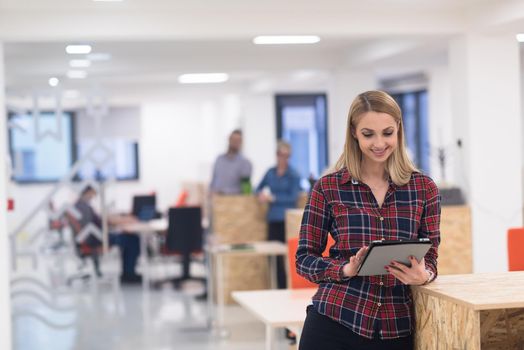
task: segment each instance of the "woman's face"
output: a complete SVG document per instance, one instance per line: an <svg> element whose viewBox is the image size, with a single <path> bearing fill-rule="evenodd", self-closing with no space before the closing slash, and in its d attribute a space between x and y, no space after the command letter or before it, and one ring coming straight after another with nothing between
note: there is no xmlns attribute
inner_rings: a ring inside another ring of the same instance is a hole
<svg viewBox="0 0 524 350"><path fill-rule="evenodd" d="M398 141L398 124L390 114L371 111L363 114L352 132L353 135L358 141L359 146L363 154L364 160L379 163L385 162L397 147Z"/></svg>
<svg viewBox="0 0 524 350"><path fill-rule="evenodd" d="M280 148L282 149L277 150L277 162L278 166L285 167L289 166L288 165L288 162L291 155L289 150L285 148Z"/></svg>

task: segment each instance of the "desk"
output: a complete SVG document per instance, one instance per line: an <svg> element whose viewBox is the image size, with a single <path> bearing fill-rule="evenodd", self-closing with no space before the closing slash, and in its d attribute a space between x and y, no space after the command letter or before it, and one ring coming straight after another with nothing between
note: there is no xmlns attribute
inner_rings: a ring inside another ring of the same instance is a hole
<svg viewBox="0 0 524 350"><path fill-rule="evenodd" d="M491 273L439 276L436 281L426 286L412 287L416 317L415 349L465 349L469 350L488 349L524 349L524 272L506 272L504 273Z"/></svg>
<svg viewBox="0 0 524 350"><path fill-rule="evenodd" d="M286 256L288 249L286 244L276 241L248 242L249 248L239 249L235 249L235 246L230 244L216 244L205 248L209 255L208 263L210 264L210 271L216 271L216 288L214 288L211 273L208 273L208 293L210 293L208 299L210 310L210 314L214 314L212 304L215 296L214 291L216 290L217 307L216 314L216 325L220 331L223 329L224 321L224 313L225 295L223 283L224 279L224 273L223 262L225 257L238 256L267 256L271 257L270 262L270 278L273 289L276 287L276 256Z"/></svg>
<svg viewBox="0 0 524 350"><path fill-rule="evenodd" d="M274 348L274 329L281 327L291 328L297 332L297 341L299 341L300 334L306 315L306 308L311 302L312 297L317 289L313 288L311 289L296 289L274 290L250 291L235 291L232 293L233 299L264 323L266 327L266 350L270 350Z"/></svg>
<svg viewBox="0 0 524 350"><path fill-rule="evenodd" d="M137 232L140 236L140 253L143 265L144 270L142 274L142 284L144 292L148 292L149 288L149 260L147 252L147 242L148 236L157 232L163 231L167 230L168 226L168 219L162 218L143 222L139 221L127 224L120 226L120 229L127 232Z"/></svg>

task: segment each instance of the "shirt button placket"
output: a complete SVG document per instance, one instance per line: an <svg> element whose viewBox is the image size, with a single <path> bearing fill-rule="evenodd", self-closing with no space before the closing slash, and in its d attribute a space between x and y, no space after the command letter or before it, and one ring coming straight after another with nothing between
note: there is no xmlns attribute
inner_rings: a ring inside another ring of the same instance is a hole
<svg viewBox="0 0 524 350"><path fill-rule="evenodd" d="M381 240L385 240L384 235L384 218L381 213L379 217L379 218L381 225Z"/></svg>

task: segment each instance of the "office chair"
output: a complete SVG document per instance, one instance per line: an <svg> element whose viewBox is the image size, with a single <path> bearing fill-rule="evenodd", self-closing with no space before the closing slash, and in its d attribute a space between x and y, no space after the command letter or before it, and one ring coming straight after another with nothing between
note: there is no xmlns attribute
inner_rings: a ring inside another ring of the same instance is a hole
<svg viewBox="0 0 524 350"><path fill-rule="evenodd" d="M73 232L75 252L78 257L82 263L82 267L85 266L85 262L86 258L90 258L93 263L95 273L99 278L101 275L100 266L100 262L99 257L102 251L102 245L98 246L89 245L86 240L79 242L76 239L82 228L80 223L74 216L67 212L66 211L65 215L68 222ZM69 283L74 279L80 278L81 279L85 279L89 278L89 274L81 274L70 279Z"/></svg>
<svg viewBox="0 0 524 350"><path fill-rule="evenodd" d="M318 285L306 279L297 273L295 263L295 257L298 247L299 237L294 237L287 240L288 247L288 288L292 289L311 288L317 288ZM328 235L328 241L325 249L322 255L325 256L329 256L329 249L335 242L331 236L332 235Z"/></svg>
<svg viewBox="0 0 524 350"><path fill-rule="evenodd" d="M200 207L177 207L175 208L170 208L168 214L168 229L163 253L167 255L182 255L182 276L171 280L176 289L180 288L181 283L187 280L196 280L205 282L205 278L201 277L194 277L190 275L190 270L191 258L194 253L202 252L203 248L203 241L202 214Z"/></svg>
<svg viewBox="0 0 524 350"><path fill-rule="evenodd" d="M510 228L507 233L508 255L508 263L509 271L524 271L524 228Z"/></svg>

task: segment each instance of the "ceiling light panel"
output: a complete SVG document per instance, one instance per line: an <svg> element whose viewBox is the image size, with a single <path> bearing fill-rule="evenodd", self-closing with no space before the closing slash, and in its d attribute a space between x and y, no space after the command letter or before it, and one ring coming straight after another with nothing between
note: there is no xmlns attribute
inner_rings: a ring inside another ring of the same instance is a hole
<svg viewBox="0 0 524 350"><path fill-rule="evenodd" d="M91 61L87 59L74 59L69 61L69 65L74 68L85 68L90 67L91 63Z"/></svg>
<svg viewBox="0 0 524 350"><path fill-rule="evenodd" d="M93 62L94 61L107 61L111 59L111 54L107 53L92 53L87 55L87 59Z"/></svg>
<svg viewBox="0 0 524 350"><path fill-rule="evenodd" d="M261 36L258 36L253 39L253 44L264 45L301 44L314 44L320 42L320 37L312 35L265 35Z"/></svg>
<svg viewBox="0 0 524 350"><path fill-rule="evenodd" d="M186 84L211 83L221 83L227 81L229 78L228 74L224 73L192 73L190 74L184 74L178 77L179 83Z"/></svg>
<svg viewBox="0 0 524 350"><path fill-rule="evenodd" d="M66 46L66 52L69 54L88 54L91 52L92 48L90 45L70 45Z"/></svg>

